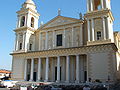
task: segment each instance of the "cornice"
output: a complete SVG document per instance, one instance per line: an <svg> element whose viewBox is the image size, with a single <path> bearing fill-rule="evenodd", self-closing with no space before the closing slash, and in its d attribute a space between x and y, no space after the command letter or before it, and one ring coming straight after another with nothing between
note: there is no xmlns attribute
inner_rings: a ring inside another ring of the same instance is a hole
<svg viewBox="0 0 120 90"><path fill-rule="evenodd" d="M14 31L16 32L29 30L33 32L37 31L36 30L32 28L23 26L24 27L16 28Z"/></svg>
<svg viewBox="0 0 120 90"><path fill-rule="evenodd" d="M14 52L9 55L12 55L15 56L13 55L22 56L20 55L24 56L22 55L29 56L56 56L60 55L58 56L72 55L82 54L93 53L102 52L113 51L117 51L117 48L115 44L113 43L109 43L107 44L93 45L85 46L77 47L67 48L53 49L49 50L35 51L21 52Z"/></svg>
<svg viewBox="0 0 120 90"><path fill-rule="evenodd" d="M98 12L98 10L86 13L84 17L85 18L94 18L95 16L95 19L97 15L97 17L106 16L111 16L109 17L113 20L111 21L114 21L114 18L111 11L112 10L106 9L102 10L99 10Z"/></svg>
<svg viewBox="0 0 120 90"><path fill-rule="evenodd" d="M36 15L39 16L41 15L36 11L33 10L29 8L25 9L20 9L22 10L15 12L20 15L28 13L30 11Z"/></svg>

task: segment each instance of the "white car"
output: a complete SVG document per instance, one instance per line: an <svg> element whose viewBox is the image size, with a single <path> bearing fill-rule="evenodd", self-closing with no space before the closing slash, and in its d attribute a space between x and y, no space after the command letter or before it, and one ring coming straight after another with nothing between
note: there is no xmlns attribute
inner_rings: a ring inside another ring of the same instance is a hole
<svg viewBox="0 0 120 90"><path fill-rule="evenodd" d="M7 80L6 81L2 81L1 84L7 87L7 88L12 87L17 83L17 81Z"/></svg>

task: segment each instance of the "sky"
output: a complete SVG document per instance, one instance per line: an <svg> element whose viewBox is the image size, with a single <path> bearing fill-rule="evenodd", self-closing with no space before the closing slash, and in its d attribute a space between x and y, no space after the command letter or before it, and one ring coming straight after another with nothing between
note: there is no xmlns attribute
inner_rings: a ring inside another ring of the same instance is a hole
<svg viewBox="0 0 120 90"><path fill-rule="evenodd" d="M11 70L12 62L12 56L8 54L10 54L14 49L15 33L13 30L15 30L17 21L17 16L16 12L20 10L21 6L25 1L26 0L0 0L1 1L0 4L0 52L0 69L6 69ZM39 24L41 22L45 23L57 16L58 9L60 8L61 10L61 15L63 16L75 18L79 18L79 13L85 14L86 12L86 0L33 0L35 3L37 7L37 9L40 14ZM111 2L112 12L115 19L114 24L114 31L120 31L120 0L111 0Z"/></svg>

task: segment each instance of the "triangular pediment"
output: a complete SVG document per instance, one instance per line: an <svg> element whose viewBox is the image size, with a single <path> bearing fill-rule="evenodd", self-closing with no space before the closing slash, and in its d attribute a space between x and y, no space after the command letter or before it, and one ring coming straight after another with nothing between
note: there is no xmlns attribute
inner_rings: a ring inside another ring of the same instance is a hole
<svg viewBox="0 0 120 90"><path fill-rule="evenodd" d="M79 22L82 20L66 17L60 16L58 16L54 18L45 24L40 27L40 29L45 29L46 28L58 26L72 23Z"/></svg>

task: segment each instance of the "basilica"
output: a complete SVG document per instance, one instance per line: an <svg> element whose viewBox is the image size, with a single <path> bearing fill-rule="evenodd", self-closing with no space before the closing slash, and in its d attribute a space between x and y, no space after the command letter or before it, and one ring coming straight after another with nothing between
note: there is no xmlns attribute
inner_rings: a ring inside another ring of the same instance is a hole
<svg viewBox="0 0 120 90"><path fill-rule="evenodd" d="M45 24L41 24L39 28L38 22L40 14L37 12L35 3L31 0L27 0L22 4L22 8L17 12L17 26L14 31L16 36L15 41L15 47L12 53L11 52L12 58L12 79L19 81L35 81L40 82L73 83L83 83L81 82L100 80L101 82L105 82L109 80L113 82L120 78L118 77L120 58L120 33L116 31L115 33L113 30L113 24L114 18L112 14L111 9L110 0L87 0L87 10L84 16L79 19L61 16L59 11L58 15L52 19Z"/></svg>

